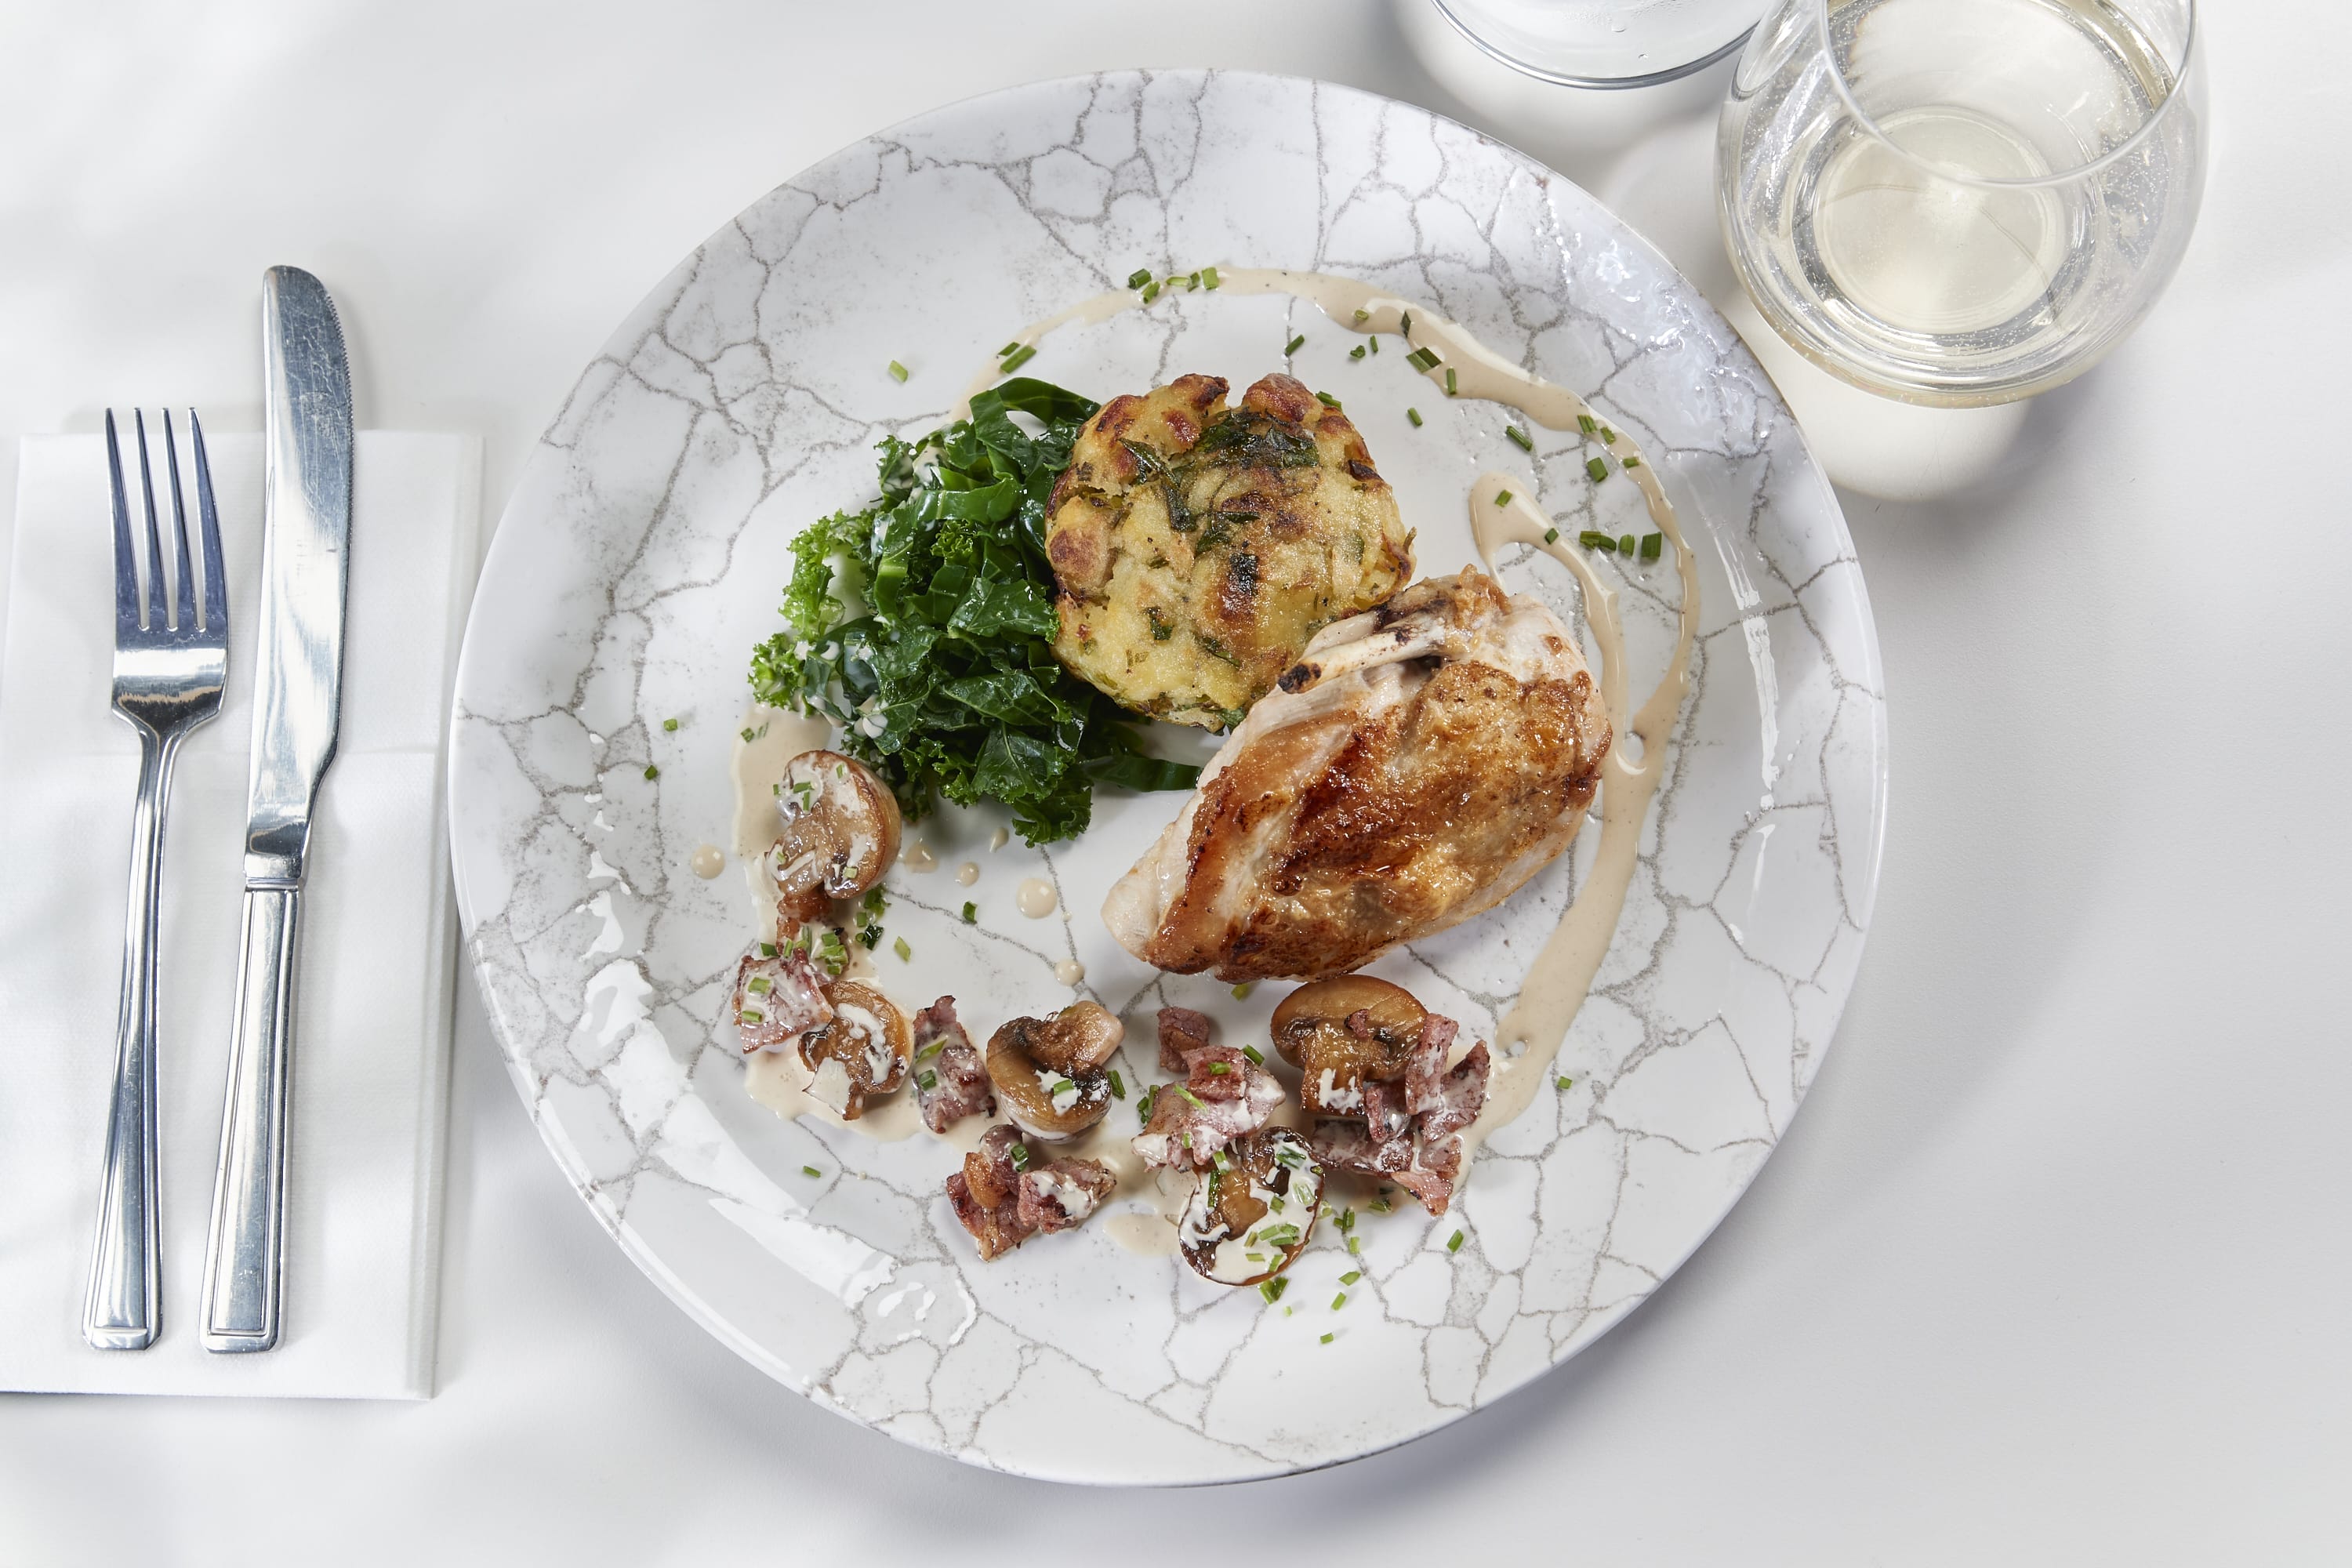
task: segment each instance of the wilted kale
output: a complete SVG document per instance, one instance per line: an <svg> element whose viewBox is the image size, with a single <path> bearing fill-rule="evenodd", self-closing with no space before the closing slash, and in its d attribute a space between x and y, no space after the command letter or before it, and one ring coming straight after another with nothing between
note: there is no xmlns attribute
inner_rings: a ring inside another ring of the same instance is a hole
<svg viewBox="0 0 2352 1568"><path fill-rule="evenodd" d="M811 525L792 542L796 564L781 609L788 626L755 648L749 676L756 697L772 706L823 714L844 726L844 748L888 781L910 819L928 813L937 794L963 805L991 799L1012 806L1019 832L1032 845L1073 837L1089 824L1093 789L1106 784L1140 790L1191 788L1198 769L1150 757L1136 747L1131 715L1060 666L1050 647L1056 626L1052 573L1044 551L1048 495L1094 403L1061 387L1023 376L975 395L970 416L908 443L892 436L879 443L879 500L861 511L835 513Z"/></svg>

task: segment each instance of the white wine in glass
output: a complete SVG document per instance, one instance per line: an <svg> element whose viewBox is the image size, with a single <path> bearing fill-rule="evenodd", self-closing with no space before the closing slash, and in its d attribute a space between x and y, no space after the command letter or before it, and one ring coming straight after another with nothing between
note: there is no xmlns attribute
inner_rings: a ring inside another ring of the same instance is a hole
<svg viewBox="0 0 2352 1568"><path fill-rule="evenodd" d="M1718 129L1718 210L1732 258L1765 318L1807 357L1858 385L1918 403L1974 405L2029 395L2077 375L2128 333L2168 281L2189 238L2202 188L2202 111L2193 58L2193 0L1784 0L1763 21L1743 57Z"/></svg>

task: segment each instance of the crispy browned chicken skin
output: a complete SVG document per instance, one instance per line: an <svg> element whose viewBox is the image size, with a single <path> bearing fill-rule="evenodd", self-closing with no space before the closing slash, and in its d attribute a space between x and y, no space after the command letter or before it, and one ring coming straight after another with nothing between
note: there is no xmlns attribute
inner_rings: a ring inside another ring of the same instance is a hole
<svg viewBox="0 0 2352 1568"><path fill-rule="evenodd" d="M1103 913L1112 935L1144 962L1177 973L1213 970L1223 981L1333 975L1360 968L1394 946L1451 927L1506 899L1571 842L1595 794L1612 730L1592 678L1569 630L1539 601L1510 595L1475 569L1412 584L1379 610L1327 628L1213 761L1181 816L1112 890Z"/></svg>
<svg viewBox="0 0 2352 1568"><path fill-rule="evenodd" d="M1087 423L1053 494L1046 548L1058 583L1056 654L1073 672L1133 710L1200 728L1226 728L1270 689L1319 628L1383 601L1412 575L1411 541L1392 494L1350 422L1288 375L1266 375L1229 409L1225 380L1192 374L1145 395L1114 397Z"/></svg>

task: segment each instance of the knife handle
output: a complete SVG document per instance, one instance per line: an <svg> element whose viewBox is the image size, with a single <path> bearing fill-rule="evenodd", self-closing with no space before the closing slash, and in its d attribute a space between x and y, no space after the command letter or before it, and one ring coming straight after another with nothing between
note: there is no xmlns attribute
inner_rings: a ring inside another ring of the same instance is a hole
<svg viewBox="0 0 2352 1568"><path fill-rule="evenodd" d="M282 1257L289 1056L294 1028L294 999L299 888L248 886L245 892L242 951L233 1045L205 1274L202 1343L213 1352L262 1352L273 1348L278 1337L283 1291Z"/></svg>

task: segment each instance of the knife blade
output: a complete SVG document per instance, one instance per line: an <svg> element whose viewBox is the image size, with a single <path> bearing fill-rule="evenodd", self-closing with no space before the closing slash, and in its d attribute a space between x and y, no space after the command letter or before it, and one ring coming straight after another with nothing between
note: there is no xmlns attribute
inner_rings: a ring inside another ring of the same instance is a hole
<svg viewBox="0 0 2352 1568"><path fill-rule="evenodd" d="M249 775L242 954L229 1076L205 1275L203 1343L215 1352L267 1351L277 1343L282 1310L284 1196L299 910L316 793L337 744L348 574L353 441L351 384L343 336L332 300L318 279L299 268L275 267L264 277L265 544Z"/></svg>

